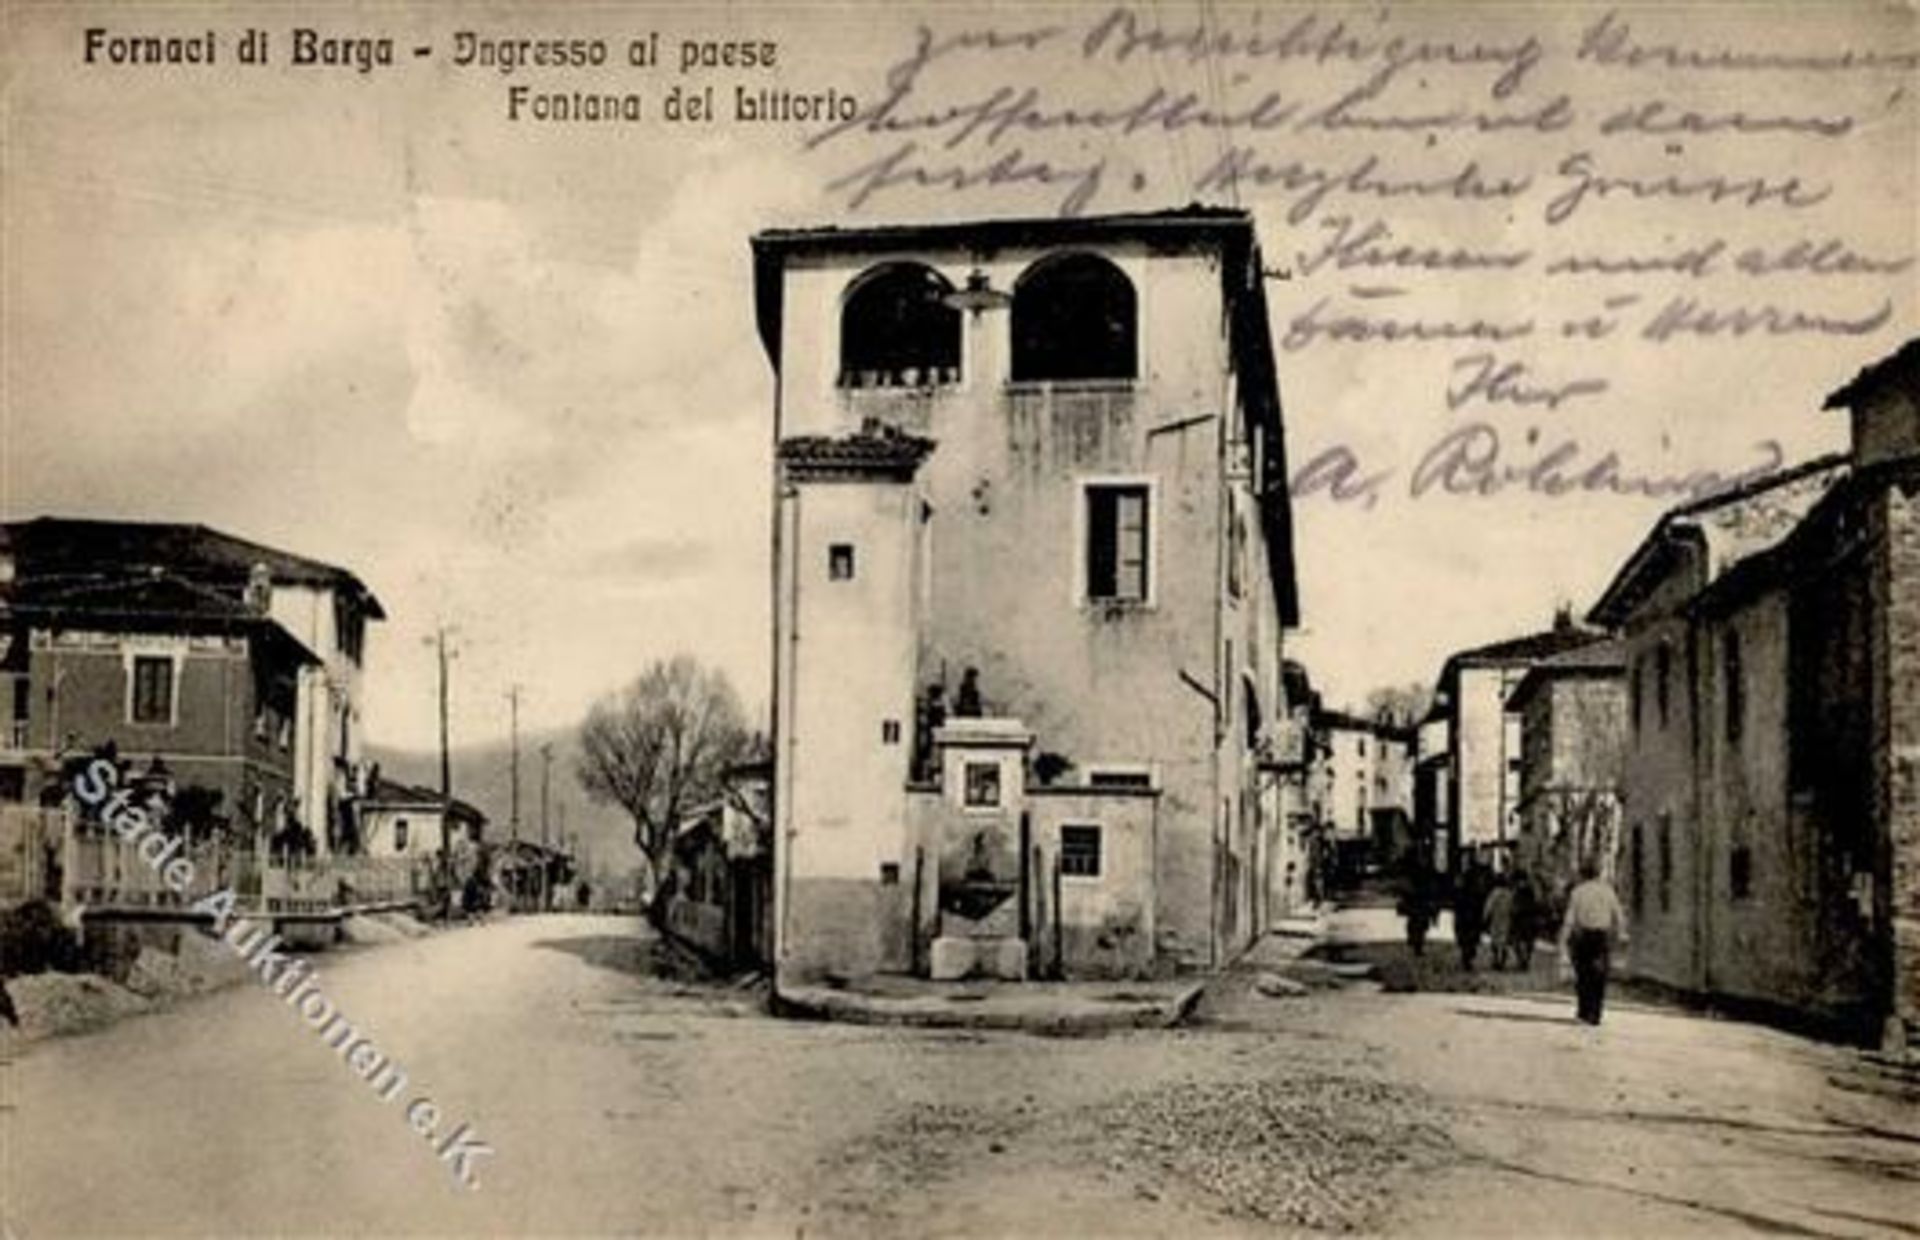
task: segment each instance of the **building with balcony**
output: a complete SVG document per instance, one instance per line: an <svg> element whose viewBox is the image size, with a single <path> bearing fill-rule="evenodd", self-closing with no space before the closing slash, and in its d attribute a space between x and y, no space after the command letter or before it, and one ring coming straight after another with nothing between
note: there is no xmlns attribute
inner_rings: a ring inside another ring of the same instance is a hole
<svg viewBox="0 0 1920 1240"><path fill-rule="evenodd" d="M1282 427L1258 245L1245 212L1194 209L1151 215L766 232L753 240L760 336L777 374L774 556L775 958L782 976L1126 974L1216 964L1260 929L1284 864L1282 631L1298 617Z"/></svg>
<svg viewBox="0 0 1920 1240"><path fill-rule="evenodd" d="M41 518L0 527L0 766L0 801L33 801L59 782L62 759L112 745L123 758L157 764L176 788L197 786L218 803L192 802L243 837L322 853L359 847L353 800L358 794L358 686L366 622L383 617L379 603L358 579L344 570L192 525Z"/></svg>

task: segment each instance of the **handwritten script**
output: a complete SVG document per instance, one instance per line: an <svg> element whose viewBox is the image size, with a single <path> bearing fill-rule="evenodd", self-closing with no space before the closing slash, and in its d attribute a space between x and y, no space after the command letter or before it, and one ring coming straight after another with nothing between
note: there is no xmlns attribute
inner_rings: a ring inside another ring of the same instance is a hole
<svg viewBox="0 0 1920 1240"><path fill-rule="evenodd" d="M1711 415L1671 396L1692 375L1745 373L1741 358L1799 368L1836 386L1865 358L1915 330L1911 217L1916 141L1912 86L1920 58L1913 21L1838 8L1828 20L1707 8L1648 11L1450 7L1257 11L1122 5L1022 23L919 22L856 110L806 139L828 195L855 215L918 217L934 210L977 214L1135 212L1200 201L1250 207L1261 224L1276 346L1286 375L1319 364L1390 399L1317 405L1292 423L1297 495L1373 506L1392 476L1399 496L1605 493L1650 500L1692 495L1788 459L1778 440L1727 430L1718 440L1725 466L1631 469L1631 447L1591 453L1578 431L1595 418L1650 442L1661 418ZM1348 447L1360 408L1393 408L1414 427L1406 460L1367 466ZM1552 424L1550 451L1515 461L1529 418Z"/></svg>

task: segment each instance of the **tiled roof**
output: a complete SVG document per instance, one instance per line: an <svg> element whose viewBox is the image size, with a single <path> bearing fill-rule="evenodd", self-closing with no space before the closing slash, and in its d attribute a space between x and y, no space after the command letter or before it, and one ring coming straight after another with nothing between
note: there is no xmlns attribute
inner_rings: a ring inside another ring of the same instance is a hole
<svg viewBox="0 0 1920 1240"><path fill-rule="evenodd" d="M1557 626L1518 637L1500 640L1453 654L1448 661L1450 665L1484 664L1533 664L1606 640L1606 634L1595 630L1571 625Z"/></svg>
<svg viewBox="0 0 1920 1240"><path fill-rule="evenodd" d="M784 439L779 446L779 458L789 472L801 476L881 476L910 478L935 445L933 440L902 432L890 426L879 425L845 436L797 436Z"/></svg>
<svg viewBox="0 0 1920 1240"><path fill-rule="evenodd" d="M1704 589L1744 561L1778 546L1850 469L1849 458L1841 453L1814 459L1733 490L1679 506L1665 514L1622 567L1589 613L1596 622L1617 626L1668 570L1663 554L1680 538L1695 540L1705 551L1705 579L1697 584Z"/></svg>
<svg viewBox="0 0 1920 1240"><path fill-rule="evenodd" d="M389 779L382 776L377 781L369 796L365 800L366 804L403 808L415 807L428 812L438 811L441 804L441 797L438 791ZM485 822L485 816L477 807L456 797L451 800L453 817Z"/></svg>
<svg viewBox="0 0 1920 1240"><path fill-rule="evenodd" d="M1572 677L1593 677L1624 676L1626 667L1625 643L1616 638L1607 638L1565 651L1534 664L1508 694L1508 709L1517 709L1548 680Z"/></svg>
<svg viewBox="0 0 1920 1240"><path fill-rule="evenodd" d="M80 578L89 575L123 576L158 570L217 588L243 588L255 564L264 564L277 584L325 586L344 590L359 601L373 619L385 618L378 600L354 574L336 566L241 539L198 524L122 521L42 517L1 526L19 580L38 577Z"/></svg>
<svg viewBox="0 0 1920 1240"><path fill-rule="evenodd" d="M18 581L0 595L0 613L53 621L68 627L96 626L103 629L174 632L253 632L288 647L299 661L317 663L320 658L274 620L247 607L239 596L156 569L135 575L33 578Z"/></svg>

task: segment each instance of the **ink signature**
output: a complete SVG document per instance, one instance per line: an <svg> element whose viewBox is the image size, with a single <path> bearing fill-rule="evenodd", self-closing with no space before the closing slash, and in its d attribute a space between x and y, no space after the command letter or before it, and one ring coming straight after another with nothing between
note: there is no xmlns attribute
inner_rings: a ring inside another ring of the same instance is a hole
<svg viewBox="0 0 1920 1240"><path fill-rule="evenodd" d="M1451 429L1428 447L1406 479L1406 497L1417 501L1436 494L1484 498L1520 491L1552 499L1594 494L1639 498L1699 499L1734 490L1777 472L1786 460L1780 442L1770 439L1755 443L1756 462L1732 471L1704 467L1666 474L1632 467L1613 449L1593 451L1571 436L1556 436L1547 447L1538 428L1529 428L1518 447L1510 447L1496 428L1485 422L1470 422ZM1300 500L1323 492L1335 503L1356 503L1364 510L1374 509L1396 476L1395 468L1369 468L1349 446L1341 444L1323 450L1295 472L1289 486L1292 497Z"/></svg>

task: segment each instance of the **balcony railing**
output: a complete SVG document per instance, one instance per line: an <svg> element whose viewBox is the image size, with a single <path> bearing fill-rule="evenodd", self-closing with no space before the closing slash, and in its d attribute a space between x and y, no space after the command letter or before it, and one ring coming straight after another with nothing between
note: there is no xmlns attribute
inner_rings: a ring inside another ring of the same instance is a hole
<svg viewBox="0 0 1920 1240"><path fill-rule="evenodd" d="M949 384L915 385L843 386L838 389L840 404L846 412L848 425L859 426L871 421L877 421L914 434L926 434L931 430L936 407L957 389Z"/></svg>

